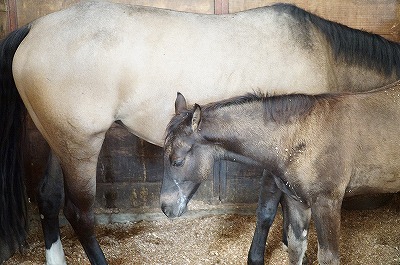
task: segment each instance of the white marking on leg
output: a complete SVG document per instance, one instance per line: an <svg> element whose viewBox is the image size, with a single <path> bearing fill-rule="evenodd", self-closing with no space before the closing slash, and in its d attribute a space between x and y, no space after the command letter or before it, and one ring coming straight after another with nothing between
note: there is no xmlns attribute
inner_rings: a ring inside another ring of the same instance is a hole
<svg viewBox="0 0 400 265"><path fill-rule="evenodd" d="M302 265L304 255L306 251L307 247L307 230L303 230L302 234L299 239L296 237L292 227L293 226L289 225L288 230L288 247L289 259L291 263L295 264Z"/></svg>
<svg viewBox="0 0 400 265"><path fill-rule="evenodd" d="M286 252L288 252L288 246L282 242L282 249Z"/></svg>
<svg viewBox="0 0 400 265"><path fill-rule="evenodd" d="M305 238L307 237L307 232L308 234L307 230L303 230L302 237Z"/></svg>
<svg viewBox="0 0 400 265"><path fill-rule="evenodd" d="M66 265L66 261L62 245L60 238L58 238L58 240L52 244L51 248L48 251L46 248L46 264L49 265Z"/></svg>

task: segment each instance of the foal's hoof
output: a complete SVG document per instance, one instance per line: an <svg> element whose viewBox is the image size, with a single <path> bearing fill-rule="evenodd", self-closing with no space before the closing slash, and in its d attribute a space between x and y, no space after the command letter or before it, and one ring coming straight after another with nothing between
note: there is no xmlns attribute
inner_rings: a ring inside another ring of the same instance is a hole
<svg viewBox="0 0 400 265"><path fill-rule="evenodd" d="M261 261L252 261L249 259L248 258L247 263L249 265L264 265L264 261L263 260Z"/></svg>

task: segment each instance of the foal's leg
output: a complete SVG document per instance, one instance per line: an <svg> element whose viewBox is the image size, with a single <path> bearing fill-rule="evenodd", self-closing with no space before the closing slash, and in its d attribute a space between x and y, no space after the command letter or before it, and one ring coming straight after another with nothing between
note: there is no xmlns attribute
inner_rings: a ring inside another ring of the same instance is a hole
<svg viewBox="0 0 400 265"><path fill-rule="evenodd" d="M63 199L63 178L60 164L56 156L51 151L50 153L45 174L38 188L38 204L45 241L46 255L46 263L49 265L59 265L66 264L64 253L60 239L59 220L59 212Z"/></svg>
<svg viewBox="0 0 400 265"><path fill-rule="evenodd" d="M302 203L295 200L287 196L283 196L282 201L282 207L284 215L284 231L283 240L288 248L289 260L290 264L296 265L307 264L307 260L305 254L307 247L307 238L311 216L311 212L310 208Z"/></svg>
<svg viewBox="0 0 400 265"><path fill-rule="evenodd" d="M83 144L78 148L70 150L75 152L67 157L62 158L62 165L64 176L65 201L64 214L73 228L89 259L92 264L107 264L106 260L95 236L94 229L94 206L96 187L96 173L97 161L104 135L95 138L99 142L92 142L88 141L88 145L84 146Z"/></svg>
<svg viewBox="0 0 400 265"><path fill-rule="evenodd" d="M319 196L315 201L312 207L312 215L315 225L317 233L318 243L318 258L319 264L324 264L337 265L340 263L339 256L339 249L340 227L340 216L342 199L330 199L326 197Z"/></svg>
<svg viewBox="0 0 400 265"><path fill-rule="evenodd" d="M266 244L267 237L271 226L273 222L276 215L278 204L281 198L282 193L280 189L276 186L274 179L268 172L264 170L261 183L258 205L257 212L257 221L255 230L251 246L248 255L248 264L264 264L264 256Z"/></svg>

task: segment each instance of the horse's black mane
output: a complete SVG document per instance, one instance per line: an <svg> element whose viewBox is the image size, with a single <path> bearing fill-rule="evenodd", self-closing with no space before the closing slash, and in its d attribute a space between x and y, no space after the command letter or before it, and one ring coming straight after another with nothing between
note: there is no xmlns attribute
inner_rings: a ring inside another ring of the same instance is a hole
<svg viewBox="0 0 400 265"><path fill-rule="evenodd" d="M400 77L400 44L386 39L378 35L355 29L350 28L344 25L334 22L326 20L316 15L310 13L291 4L277 4L273 6L275 9L288 14L299 21L299 26L309 27L308 24L311 23L319 29L325 36L332 48L336 59L341 59L350 64L360 64L372 69L380 71L387 75L391 74L394 69L398 77Z"/></svg>

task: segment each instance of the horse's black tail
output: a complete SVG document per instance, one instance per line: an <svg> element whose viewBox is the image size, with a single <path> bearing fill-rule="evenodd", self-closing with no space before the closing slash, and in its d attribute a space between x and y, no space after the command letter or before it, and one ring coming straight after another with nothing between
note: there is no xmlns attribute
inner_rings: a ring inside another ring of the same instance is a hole
<svg viewBox="0 0 400 265"><path fill-rule="evenodd" d="M9 34L0 44L0 240L6 244L3 248L8 248L10 253L14 252L16 248L21 246L25 243L28 225L27 213L26 196L24 182L22 154L22 147L25 131L25 121L26 109L20 97L15 84L12 71L12 64L15 52L20 44L29 32L30 28L28 25Z"/></svg>

